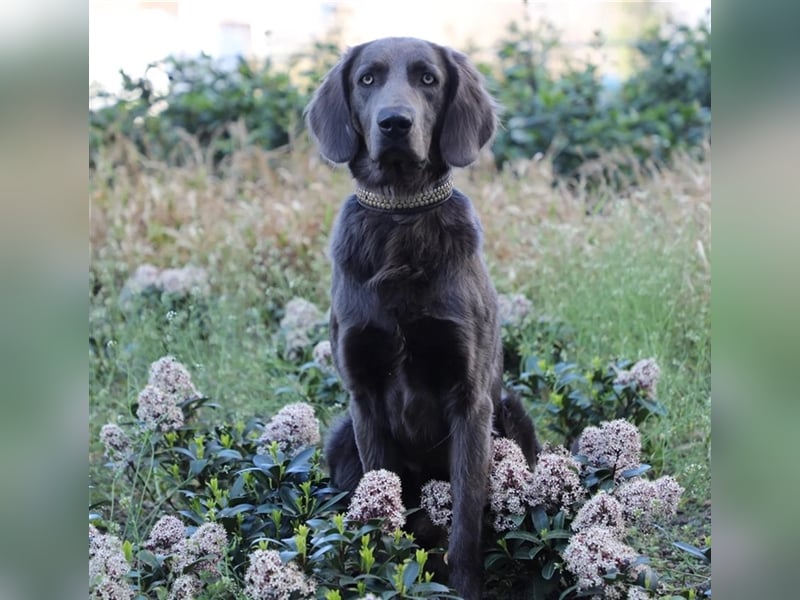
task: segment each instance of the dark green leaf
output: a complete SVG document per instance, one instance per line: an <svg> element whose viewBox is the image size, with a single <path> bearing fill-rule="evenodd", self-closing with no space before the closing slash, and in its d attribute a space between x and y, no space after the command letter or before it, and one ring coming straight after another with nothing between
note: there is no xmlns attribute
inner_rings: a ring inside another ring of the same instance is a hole
<svg viewBox="0 0 800 600"><path fill-rule="evenodd" d="M687 543L678 541L673 543L674 546L686 552L708 564L711 562L710 555L711 548L709 547L704 550Z"/></svg>
<svg viewBox="0 0 800 600"><path fill-rule="evenodd" d="M453 593L451 589L445 585L434 582L421 582L413 585L410 590L410 593L416 595L431 595L436 594L436 598L461 598Z"/></svg>
<svg viewBox="0 0 800 600"><path fill-rule="evenodd" d="M565 530L553 530L547 532L544 537L546 540L557 539L570 539L572 536L572 532Z"/></svg>
<svg viewBox="0 0 800 600"><path fill-rule="evenodd" d="M237 514L253 510L255 507L251 504L240 504L235 506L225 508L219 511L218 516L220 518L227 518L235 516Z"/></svg>
<svg viewBox="0 0 800 600"><path fill-rule="evenodd" d="M544 565L541 572L542 576L545 580L550 580L553 576L555 571L556 565L555 561L551 560Z"/></svg>
<svg viewBox="0 0 800 600"><path fill-rule="evenodd" d="M309 471L310 467L309 459L314 455L318 448L312 446L304 449L293 458L286 469L286 473L304 473Z"/></svg>
<svg viewBox="0 0 800 600"><path fill-rule="evenodd" d="M549 529L550 525L550 521L545 511L541 506L538 506L533 509L532 514L532 519L537 532L541 532L542 530Z"/></svg>
<svg viewBox="0 0 800 600"><path fill-rule="evenodd" d="M190 461L189 474L194 477L198 476L205 468L209 462L207 459L201 459L199 460L194 460Z"/></svg>
<svg viewBox="0 0 800 600"><path fill-rule="evenodd" d="M136 555L138 560L152 568L157 569L161 567L163 560L159 559L156 555L151 552L147 550L142 549Z"/></svg>
<svg viewBox="0 0 800 600"><path fill-rule="evenodd" d="M317 514L323 515L333 508L337 504L350 493L345 491L346 492L341 492L332 497L318 507L315 512Z"/></svg>
<svg viewBox="0 0 800 600"><path fill-rule="evenodd" d="M405 565L405 568L403 572L403 584L405 589L409 589L413 584L415 582L420 570L420 566L416 561L411 561Z"/></svg>
<svg viewBox="0 0 800 600"><path fill-rule="evenodd" d="M265 472L269 473L270 469L274 467L275 464L272 458L269 454L257 454L253 456L253 464L260 469Z"/></svg>
<svg viewBox="0 0 800 600"><path fill-rule="evenodd" d="M510 531L504 535L504 539L516 539L528 541L541 545L542 544L541 539L537 534L531 532L520 530L513 530L515 531Z"/></svg>
<svg viewBox="0 0 800 600"><path fill-rule="evenodd" d="M651 469L651 466L647 464L642 464L637 467L629 469L622 471L621 476L627 479L639 476L645 473Z"/></svg>
<svg viewBox="0 0 800 600"><path fill-rule="evenodd" d="M502 564L502 562L508 560L508 558L506 554L499 552L492 552L485 558L484 563L484 567L486 571L491 571L498 563Z"/></svg>
<svg viewBox="0 0 800 600"><path fill-rule="evenodd" d="M220 458L228 460L242 460L242 456L240 452L234 449L225 449L217 452L213 455L217 458Z"/></svg>

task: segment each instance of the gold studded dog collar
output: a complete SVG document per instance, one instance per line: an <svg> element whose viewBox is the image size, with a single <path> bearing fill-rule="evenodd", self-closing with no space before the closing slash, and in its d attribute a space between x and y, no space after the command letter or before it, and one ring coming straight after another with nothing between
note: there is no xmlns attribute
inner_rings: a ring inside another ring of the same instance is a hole
<svg viewBox="0 0 800 600"><path fill-rule="evenodd" d="M393 197L371 191L361 187L357 187L355 195L361 205L371 209L389 212L412 212L432 208L446 201L451 197L453 190L452 176L449 174L433 187L417 194L405 197Z"/></svg>

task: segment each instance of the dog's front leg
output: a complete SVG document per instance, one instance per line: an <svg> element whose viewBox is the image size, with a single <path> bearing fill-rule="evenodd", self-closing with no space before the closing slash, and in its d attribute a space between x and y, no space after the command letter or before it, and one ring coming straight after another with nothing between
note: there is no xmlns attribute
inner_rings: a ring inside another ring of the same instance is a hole
<svg viewBox="0 0 800 600"><path fill-rule="evenodd" d="M482 560L481 547L483 512L487 500L492 408L488 394L469 399L465 413L454 416L452 424L450 472L453 502L453 514L448 553L451 585L467 600L480 599L482 591Z"/></svg>
<svg viewBox="0 0 800 600"><path fill-rule="evenodd" d="M352 418L356 444L364 472L380 469L387 469L397 473L398 466L396 458L397 453L381 420L370 409L369 398L361 395L354 395L351 400L350 407L350 413Z"/></svg>

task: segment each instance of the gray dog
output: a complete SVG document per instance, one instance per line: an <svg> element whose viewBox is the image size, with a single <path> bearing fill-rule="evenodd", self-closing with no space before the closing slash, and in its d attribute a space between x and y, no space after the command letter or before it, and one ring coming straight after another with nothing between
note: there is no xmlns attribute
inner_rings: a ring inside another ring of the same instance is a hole
<svg viewBox="0 0 800 600"><path fill-rule="evenodd" d="M482 585L481 536L493 432L516 440L532 467L539 452L533 425L519 401L502 390L502 355L496 295L481 254L482 227L469 199L453 187L450 168L469 166L496 131L495 105L476 70L462 53L424 41L410 38L387 38L356 46L330 71L307 109L307 122L323 156L334 163L348 163L358 191L344 202L332 233L331 252L333 264L330 333L335 365L351 398L349 415L331 429L325 451L334 485L352 492L366 470L388 469L400 475L406 507L419 506L420 487L431 479L449 480L452 486L453 516L448 545L449 582L467 599L480 598ZM422 544L437 544L448 538L418 512L408 524Z"/></svg>

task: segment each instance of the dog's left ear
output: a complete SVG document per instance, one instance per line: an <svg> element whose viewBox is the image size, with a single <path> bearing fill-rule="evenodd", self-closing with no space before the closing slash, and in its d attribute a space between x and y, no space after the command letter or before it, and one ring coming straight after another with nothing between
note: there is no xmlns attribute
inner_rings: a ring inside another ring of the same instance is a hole
<svg viewBox="0 0 800 600"><path fill-rule="evenodd" d="M353 61L360 50L359 46L348 51L326 76L322 84L314 95L305 112L307 125L312 136L316 141L322 156L334 163L347 163L356 155L359 145L357 134L353 127L350 114L348 76Z"/></svg>
<svg viewBox="0 0 800 600"><path fill-rule="evenodd" d="M466 167L477 159L480 149L493 137L496 127L497 119L495 102L486 89L483 77L464 55L448 48L443 49L447 67L449 96L439 141L441 156L447 164L457 167Z"/></svg>

